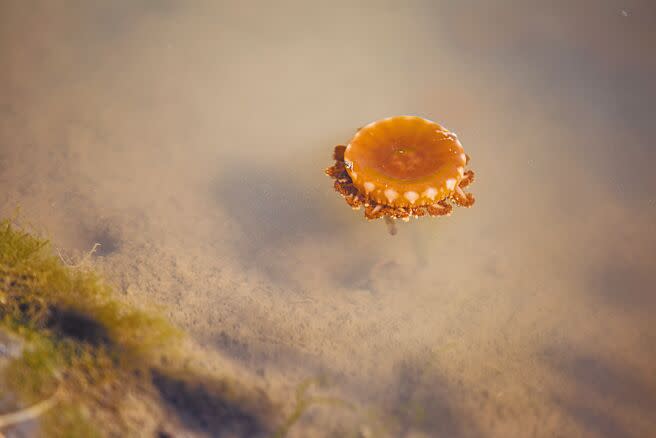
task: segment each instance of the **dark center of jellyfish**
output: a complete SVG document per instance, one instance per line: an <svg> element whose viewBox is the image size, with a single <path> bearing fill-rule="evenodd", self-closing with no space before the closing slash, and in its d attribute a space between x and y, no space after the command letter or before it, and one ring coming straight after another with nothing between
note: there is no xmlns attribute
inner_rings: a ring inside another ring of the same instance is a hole
<svg viewBox="0 0 656 438"><path fill-rule="evenodd" d="M438 155L434 149L429 145L416 145L396 143L384 147L379 150L378 159L376 164L379 170L386 175L393 178L406 180L420 178L435 172L440 165L440 161Z"/></svg>

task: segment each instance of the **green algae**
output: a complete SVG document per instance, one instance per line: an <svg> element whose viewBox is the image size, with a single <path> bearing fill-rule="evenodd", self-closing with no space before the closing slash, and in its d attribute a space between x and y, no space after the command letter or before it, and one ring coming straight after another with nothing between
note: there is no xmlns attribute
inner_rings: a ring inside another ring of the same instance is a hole
<svg viewBox="0 0 656 438"><path fill-rule="evenodd" d="M0 225L0 328L22 338L25 344L23 353L7 365L0 376L0 389L14 394L21 409L53 396L57 397L57 406L39 418L39 433L45 436L103 436L117 434L133 435L117 411L126 393L140 387L148 389L150 371L160 366L162 354L176 355L175 344L182 334L161 316L131 307L117 299L117 294L90 269L72 269L55 256L48 241L37 237L13 224L11 220L1 220ZM109 429L107 420L114 421Z"/></svg>
<svg viewBox="0 0 656 438"><path fill-rule="evenodd" d="M145 436L140 424L126 419L121 406L128 404L127 394L132 394L142 406L158 406L160 416L179 415L181 427L202 433L219 430L231 432L236 436L267 436L284 437L308 409L317 404L352 409L352 405L340 399L310 395L310 388L325 384L324 379L308 379L297 386L293 412L278 422L280 411L264 392L250 389L241 383L225 377L218 379L181 363L189 364L179 346L183 333L158 314L135 308L121 301L118 294L85 263L73 264L55 253L50 243L8 220L0 220L0 328L22 339L25 346L21 355L0 371L0 390L14 394L18 400L16 410L28 411L31 407L53 399L56 405L38 417L39 436L65 437ZM156 426L150 434L171 435ZM148 416L148 408L138 407L137 411Z"/></svg>

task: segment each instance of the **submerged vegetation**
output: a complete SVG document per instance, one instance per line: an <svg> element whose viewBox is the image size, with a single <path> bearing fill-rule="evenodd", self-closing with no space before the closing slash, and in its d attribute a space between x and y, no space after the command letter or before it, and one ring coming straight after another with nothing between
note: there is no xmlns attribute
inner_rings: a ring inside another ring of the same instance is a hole
<svg viewBox="0 0 656 438"><path fill-rule="evenodd" d="M11 427L19 427L27 421L43 436L64 436L71 437L172 435L179 426L205 432L218 422L233 433L244 432L254 436L268 433L271 429L272 406L265 395L248 390L233 382L201 375L181 363L179 349L181 333L162 317L132 307L118 299L117 294L90 269L69 265L54 254L48 241L36 237L13 224L12 220L1 220L0 225L0 335L20 339L21 352L2 363L3 355L0 350L0 396L0 422L0 436Z"/></svg>
<svg viewBox="0 0 656 438"><path fill-rule="evenodd" d="M356 409L353 405L341 399L332 397L321 397L308 395L308 391L312 385L320 385L324 383L322 379L312 378L302 382L297 386L295 396L295 407L291 413L275 433L274 438L282 438L286 436L290 429L311 406L318 405L326 405L349 409Z"/></svg>
<svg viewBox="0 0 656 438"><path fill-rule="evenodd" d="M264 392L227 378L208 375L192 365L182 346L183 333L161 316L129 305L90 268L89 258L93 251L74 264L52 248L47 240L37 237L8 219L0 220L0 435L15 429L19 435L34 435L50 437L177 436L183 431L215 436L267 436L284 437L311 406L325 405L352 410L354 406L337 398L308 395L310 387L322 384L323 379L309 379L298 385L291 412L285 417Z"/></svg>

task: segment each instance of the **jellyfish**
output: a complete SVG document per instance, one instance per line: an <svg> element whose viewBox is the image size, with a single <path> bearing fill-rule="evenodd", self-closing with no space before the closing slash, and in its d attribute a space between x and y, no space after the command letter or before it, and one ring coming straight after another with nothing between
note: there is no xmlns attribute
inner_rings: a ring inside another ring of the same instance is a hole
<svg viewBox="0 0 656 438"><path fill-rule="evenodd" d="M394 219L407 220L424 216L444 216L452 214L453 206L470 207L476 202L474 196L464 190L474 181L474 172L465 168L470 160L457 136L435 122L416 116L396 116L373 122L358 130L347 146L339 145L334 148L334 165L326 169L326 174L334 179L334 188L354 210L364 207L364 216L370 220L384 218L390 227L391 234L395 234Z"/></svg>

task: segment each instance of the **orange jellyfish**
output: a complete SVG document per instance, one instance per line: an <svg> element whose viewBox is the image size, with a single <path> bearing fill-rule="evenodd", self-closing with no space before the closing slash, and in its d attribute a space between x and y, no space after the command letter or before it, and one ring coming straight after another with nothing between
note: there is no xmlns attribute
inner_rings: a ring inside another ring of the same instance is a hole
<svg viewBox="0 0 656 438"><path fill-rule="evenodd" d="M474 195L463 190L474 181L474 171L464 169L470 161L456 135L434 122L415 116L397 116L376 121L358 130L347 146L339 145L334 148L335 164L326 170L326 174L335 179L334 188L353 209L364 207L364 214L367 219L377 219L382 217L393 227L393 220L398 218L406 221L412 217L449 215L452 211L452 204L470 208L474 203Z"/></svg>

